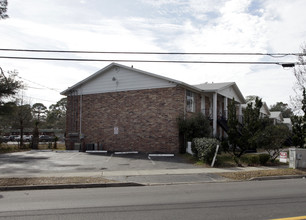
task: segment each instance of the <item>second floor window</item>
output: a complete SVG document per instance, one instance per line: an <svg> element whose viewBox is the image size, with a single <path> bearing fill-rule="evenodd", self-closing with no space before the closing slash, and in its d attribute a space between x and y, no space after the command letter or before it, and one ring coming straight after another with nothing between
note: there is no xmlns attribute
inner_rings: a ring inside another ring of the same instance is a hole
<svg viewBox="0 0 306 220"><path fill-rule="evenodd" d="M188 90L186 90L186 106L187 112L195 112L195 97L194 93Z"/></svg>

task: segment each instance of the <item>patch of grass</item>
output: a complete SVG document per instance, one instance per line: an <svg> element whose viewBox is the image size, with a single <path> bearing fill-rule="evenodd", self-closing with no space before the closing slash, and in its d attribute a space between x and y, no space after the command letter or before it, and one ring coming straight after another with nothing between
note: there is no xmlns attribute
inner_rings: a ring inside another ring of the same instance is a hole
<svg viewBox="0 0 306 220"><path fill-rule="evenodd" d="M223 177L235 180L248 180L252 178L258 177L271 176L275 176L294 175L306 175L306 170L304 169L291 169L287 168L285 169L277 169L269 170L249 171L232 172L224 173L217 173L217 175L219 175Z"/></svg>
<svg viewBox="0 0 306 220"><path fill-rule="evenodd" d="M231 155L229 154L219 154L221 155L217 155L217 158L214 167L235 167L236 165ZM206 167L210 167L210 164L207 164L202 161L198 160L197 159L197 158L187 153L179 155L188 163L194 164L196 166Z"/></svg>
<svg viewBox="0 0 306 220"><path fill-rule="evenodd" d="M202 161L197 161L195 164L195 165L200 166L207 166L209 165Z"/></svg>
<svg viewBox="0 0 306 220"><path fill-rule="evenodd" d="M283 165L285 164L281 164L277 161L275 161L272 163L269 159L269 155L262 153L264 154L246 154L240 157L241 158L236 158L241 166L272 166ZM216 166L219 167L235 167L238 165L236 164L234 156L228 153L222 153L218 155L217 156L217 161Z"/></svg>
<svg viewBox="0 0 306 220"><path fill-rule="evenodd" d="M216 167L233 167L237 166L237 165L234 160L233 156L227 153L224 153L217 155L215 166Z"/></svg>
<svg viewBox="0 0 306 220"><path fill-rule="evenodd" d="M241 166L274 166L285 165L284 163L280 163L278 160L276 160L272 162L269 160L269 155L268 155L264 153L260 154L256 153L258 154L246 154L239 158L236 158ZM218 168L227 167L236 167L238 166L232 154L222 152L222 153L218 154L215 163L214 167L220 167ZM204 164L206 163L200 161L195 157L187 153L185 154L181 154L181 155L187 163L189 163L193 164L197 166L201 166L206 167L210 166L210 164Z"/></svg>
<svg viewBox="0 0 306 220"><path fill-rule="evenodd" d="M17 145L18 144L13 144L1 143L0 146L0 154L9 153L25 151L27 151L31 150L30 145L31 144L27 143L22 148ZM44 150L48 149L59 150L66 150L65 144L63 143L57 143L57 147L56 149L53 149L53 143L54 144L53 142L52 147L51 149L49 143L45 142L47 143L40 143L38 147L39 150Z"/></svg>
<svg viewBox="0 0 306 220"><path fill-rule="evenodd" d="M1 143L0 146L0 154L8 153L19 152L24 151L28 151L30 149L28 145L25 145L25 146L21 148L17 145L10 145L5 143Z"/></svg>
<svg viewBox="0 0 306 220"><path fill-rule="evenodd" d="M50 149L57 150L66 150L65 145L64 143L59 143L58 141L57 146L57 147L58 148L54 149L54 142L51 143L50 141L50 143L46 142L42 142L44 143L39 143L38 149L43 150L49 149L50 151Z"/></svg>
<svg viewBox="0 0 306 220"><path fill-rule="evenodd" d="M29 178L0 178L0 186L11 186L32 185L49 185L68 184L79 184L100 183L110 183L117 182L100 177L31 177Z"/></svg>
<svg viewBox="0 0 306 220"><path fill-rule="evenodd" d="M193 156L188 153L184 153L186 154L181 154L177 155L184 159L185 162L188 163L192 164L196 166L204 167L208 167L210 166L202 161L197 160L197 158Z"/></svg>
<svg viewBox="0 0 306 220"><path fill-rule="evenodd" d="M66 150L66 148L65 143L57 143L57 147L56 150Z"/></svg>
<svg viewBox="0 0 306 220"><path fill-rule="evenodd" d="M185 160L185 161L189 163L193 163L193 164L197 162L197 159L195 157L188 153L184 153L186 154L178 154L178 156L179 156Z"/></svg>

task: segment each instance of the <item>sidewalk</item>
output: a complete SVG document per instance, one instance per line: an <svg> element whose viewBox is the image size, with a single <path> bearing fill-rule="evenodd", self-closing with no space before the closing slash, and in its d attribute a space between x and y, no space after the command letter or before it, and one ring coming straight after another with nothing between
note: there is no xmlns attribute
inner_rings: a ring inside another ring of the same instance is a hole
<svg viewBox="0 0 306 220"><path fill-rule="evenodd" d="M91 172L93 171L83 172L58 172L54 173L50 172L38 173L16 174L0 174L0 178L17 178L38 177L73 177L77 176L88 177L107 177L130 176L141 176L164 175L177 175L200 174L211 174L215 173L236 172L248 171L267 170L274 170L280 167L235 167L233 168L202 168L180 169L168 169L146 170L134 170L112 171L99 171Z"/></svg>
<svg viewBox="0 0 306 220"><path fill-rule="evenodd" d="M228 179L218 175L221 173L234 173L238 174L242 172L265 171L271 171L280 169L285 167L237 167L233 168L203 168L181 169L167 169L145 170L106 171L94 172L70 172L54 173L48 172L40 173L29 173L25 175L18 175L0 174L0 180L6 178L9 182L11 177L15 182L17 178L30 180L36 178L40 179L53 178L62 180L79 177L86 180L90 180L94 178L100 178L102 181L97 183L93 182L86 182L66 183L51 182L50 184L43 184L33 185L29 184L25 185L10 185L0 186L0 191L30 190L49 189L89 188L116 187L144 186L178 184L186 184L226 182L235 180ZM301 175L277 176L258 177L252 180L272 180L281 179L302 178L306 178L306 174Z"/></svg>
<svg viewBox="0 0 306 220"><path fill-rule="evenodd" d="M234 173L265 170L276 170L280 167L237 167L233 168L203 168L181 169L169 169L147 170L136 170L114 171L88 172L81 172L43 173L30 173L23 175L0 174L0 179L5 178L9 183L11 177L14 182L24 181L26 179L28 184L20 185L8 184L4 186L0 186L0 191L15 190L27 190L50 189L84 188L105 187L116 187L139 186L166 185L173 184L183 184L227 182L232 180L216 175L219 173ZM78 177L86 180L90 180L94 178L100 178L101 182L77 182L71 183L71 181L64 182L66 179L70 180ZM40 180L49 178L53 180L48 184L41 184L33 185L28 183L35 178ZM58 178L63 181L61 183L57 182Z"/></svg>

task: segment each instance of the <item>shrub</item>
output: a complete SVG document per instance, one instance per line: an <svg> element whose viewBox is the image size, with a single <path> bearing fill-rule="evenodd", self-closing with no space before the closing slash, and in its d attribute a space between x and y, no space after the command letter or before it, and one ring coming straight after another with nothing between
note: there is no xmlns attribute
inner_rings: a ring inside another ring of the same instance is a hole
<svg viewBox="0 0 306 220"><path fill-rule="evenodd" d="M228 138L223 138L221 141L221 146L219 147L221 147L220 151L222 151L226 153L229 153L230 151L230 147L229 143Z"/></svg>
<svg viewBox="0 0 306 220"><path fill-rule="evenodd" d="M226 167L231 167L236 166L236 164L234 160L234 156L230 154L226 153L220 153L219 155L218 153L217 159L215 163L215 166ZM221 152L221 150L218 151Z"/></svg>
<svg viewBox="0 0 306 220"><path fill-rule="evenodd" d="M266 154L259 154L259 159L260 165L264 165L269 161L270 157L270 155Z"/></svg>
<svg viewBox="0 0 306 220"><path fill-rule="evenodd" d="M243 155L241 158L241 160L244 164L245 163L249 166L264 165L269 161L270 157L270 155L266 154L249 154L247 155Z"/></svg>
<svg viewBox="0 0 306 220"><path fill-rule="evenodd" d="M289 136L290 133L288 127L285 125L269 125L264 129L259 131L254 135L253 140L257 145L257 146L262 148L267 151L270 156L271 161L274 161L278 156L283 147L286 140Z"/></svg>
<svg viewBox="0 0 306 220"><path fill-rule="evenodd" d="M218 140L214 138L196 138L192 140L193 144L193 147L196 151L198 159L206 163L210 163L212 162L217 145L219 145L220 144Z"/></svg>
<svg viewBox="0 0 306 220"><path fill-rule="evenodd" d="M177 119L177 122L182 143L180 145L180 153L185 153L186 151L186 145L188 141L192 141L195 137L196 138L210 137L212 133L210 122L202 113L198 113L186 118L184 115L180 115Z"/></svg>
<svg viewBox="0 0 306 220"><path fill-rule="evenodd" d="M249 166L259 165L259 157L258 155L250 154L246 154L248 155L244 155L241 157L241 161Z"/></svg>
<svg viewBox="0 0 306 220"><path fill-rule="evenodd" d="M194 156L198 157L198 151L195 145L195 141L194 140L196 139L193 139L191 146L191 150L192 150Z"/></svg>

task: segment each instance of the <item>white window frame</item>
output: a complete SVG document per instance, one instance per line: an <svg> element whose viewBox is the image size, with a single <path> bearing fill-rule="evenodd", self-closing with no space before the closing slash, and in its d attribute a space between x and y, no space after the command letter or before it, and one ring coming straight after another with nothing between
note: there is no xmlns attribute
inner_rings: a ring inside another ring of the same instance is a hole
<svg viewBox="0 0 306 220"><path fill-rule="evenodd" d="M192 91L188 90L186 90L186 108L187 112L195 112L195 95Z"/></svg>

